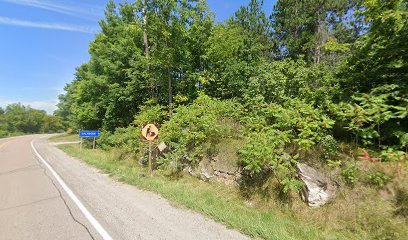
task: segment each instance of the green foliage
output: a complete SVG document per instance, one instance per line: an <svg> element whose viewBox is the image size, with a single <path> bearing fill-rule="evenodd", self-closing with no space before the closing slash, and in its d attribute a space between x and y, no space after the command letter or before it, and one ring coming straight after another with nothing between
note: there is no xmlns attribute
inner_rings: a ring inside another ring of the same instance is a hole
<svg viewBox="0 0 408 240"><path fill-rule="evenodd" d="M381 132L380 130L382 125L394 119L403 119L407 118L406 104L408 104L407 100L402 98L397 85L385 85L380 87L372 89L372 91L368 94L357 94L352 97L354 104L345 104L341 105L341 110L337 112L343 120L348 121L347 129L352 131L357 137L362 139L364 145L368 145L373 144L375 139L377 139L379 146L382 141ZM399 126L395 126L394 131L399 130ZM396 105L397 102L401 105Z"/></svg>
<svg viewBox="0 0 408 240"><path fill-rule="evenodd" d="M390 181L390 177L389 177L382 172L381 172L375 171L377 172L369 172L368 174L368 178L371 184L375 186L380 188L384 186L386 183Z"/></svg>
<svg viewBox="0 0 408 240"><path fill-rule="evenodd" d="M0 112L0 136L3 137L10 136L18 134L37 133L51 133L60 132L65 130L65 126L59 117L51 116L47 115L45 111L38 110L34 109L29 106L25 106L19 103L7 105L5 109Z"/></svg>
<svg viewBox="0 0 408 240"><path fill-rule="evenodd" d="M123 3L118 6L111 0L107 5L104 19L100 21L101 31L89 45L90 61L77 68L74 81L65 87L66 93L60 96L56 114L76 129L105 129L99 143L109 147L120 147L133 154L144 149L138 134L142 125L150 121L161 125L160 136L171 148L160 160L160 165L179 171L187 164L198 163L221 138L233 138L246 141L246 145L240 152L244 168L253 174L261 174L272 170L286 189L297 189L293 169L297 153L303 154L315 147L322 149L322 157L330 167L340 168L344 161L337 161L337 137L348 140L346 131L350 131L356 142L385 149L392 147L399 150L407 147L407 87L406 82L407 7L402 0L393 0L386 3L379 0L325 1L278 1L269 20L263 9L263 1L251 0L248 5L240 7L231 18L222 23L214 24L214 16L204 1L189 0L183 1L139 0L132 3ZM347 164L342 173L348 182L353 183L357 180L358 167ZM48 118L48 123L37 131L54 131L60 127L57 119ZM13 120L13 124L0 124L0 131L17 131L19 122ZM393 151L382 156L385 161L403 157L399 151ZM26 120L35 128L36 113ZM341 131L333 131L335 124L346 128ZM6 114L0 109L0 118Z"/></svg>
<svg viewBox="0 0 408 240"><path fill-rule="evenodd" d="M175 109L170 120L164 123L161 128L162 140L170 144L171 148L184 154L186 159L192 163L197 163L204 156L206 143L213 145L218 141L220 137L230 134L230 133L221 131L222 127L219 120L226 119L234 119L240 109L239 105L233 101L223 101L215 100L205 95L201 94L191 105L185 106L180 106ZM183 155L178 153L177 153L177 155Z"/></svg>
<svg viewBox="0 0 408 240"><path fill-rule="evenodd" d="M358 181L359 177L358 177L360 170L360 168L354 163L349 163L342 171L342 175L347 183L351 185L353 185Z"/></svg>
<svg viewBox="0 0 408 240"><path fill-rule="evenodd" d="M407 153L403 151L399 151L392 148L388 148L385 150L381 151L380 155L382 161L389 161L394 162L403 161L404 159L408 159Z"/></svg>
<svg viewBox="0 0 408 240"><path fill-rule="evenodd" d="M98 139L98 143L104 148L111 148L109 147L119 148L128 153L136 153L140 150L139 147L141 144L141 139L140 128L131 126L126 128L117 128L113 134L106 132L102 132L100 137Z"/></svg>
<svg viewBox="0 0 408 240"><path fill-rule="evenodd" d="M274 30L273 34L276 40L276 51L280 57L285 56L296 57L300 55L306 56L307 61L317 63L324 60L323 51L322 47L331 39L336 39L335 41L345 45L346 44L354 41L360 32L362 23L360 18L347 18L348 14L358 9L361 4L359 0L347 1L323 1L313 0L307 1L285 0L278 0L274 7L272 15L272 26Z"/></svg>
<svg viewBox="0 0 408 240"><path fill-rule="evenodd" d="M280 131L269 127L266 127L250 133L247 137L249 139L247 144L244 149L240 150L240 154L243 160L244 165L244 169L249 171L252 173L259 173L264 172L270 170L274 171L278 171L282 167L290 166L292 162L292 157L286 153L284 148L286 144L290 142L289 135L285 132Z"/></svg>
<svg viewBox="0 0 408 240"><path fill-rule="evenodd" d="M272 126L283 131L288 131L291 139L298 144L300 149L306 150L320 142L328 135L328 130L332 128L334 121L327 116L320 110L316 109L311 105L299 99L290 99L282 105L274 104L269 104L268 111L271 117Z"/></svg>
<svg viewBox="0 0 408 240"><path fill-rule="evenodd" d="M340 160L335 161L333 160L327 160L327 165L332 168L340 168L342 164L342 161Z"/></svg>
<svg viewBox="0 0 408 240"><path fill-rule="evenodd" d="M242 6L225 22L214 24L214 18L205 1L189 0L178 1L138 0L133 3L121 3L118 8L113 0L109 2L105 12L105 19L100 21L101 30L89 46L90 61L77 68L75 79L64 88L66 92L59 97L58 110L54 113L75 128L104 129L98 143L107 148L120 148L131 155L146 153L145 143L140 140L140 127L150 121L160 125L160 141L164 141L169 147L166 153L157 159L156 165L177 175L188 166L197 165L203 158L215 156L217 143L229 139L244 145L228 149L235 154L238 148L242 166L249 174L251 180L273 175L278 181L283 193L298 192L303 185L296 178L295 165L303 156L317 152L316 157L342 175L347 184L354 185L361 179L367 179L375 186L383 186L390 178L379 172L366 172L360 169L354 160L348 162L349 149L339 152L338 139L355 148L361 145L382 149L381 161L403 161L407 159L408 138L407 109L408 104L407 5L405 0L382 0L318 1L278 0L269 19L263 10L263 1L251 0L248 5ZM40 129L37 131L53 131L59 128L58 119L48 118L46 125L38 125L40 113L34 112L22 120L19 114L9 114L7 125L3 120L8 110L0 109L0 136L24 129ZM386 222L384 229L377 226L383 215L379 214L361 224L372 231L365 237L398 237L397 223ZM350 144L351 135L355 144Z"/></svg>
<svg viewBox="0 0 408 240"><path fill-rule="evenodd" d="M129 3L122 3L118 8L112 0L107 6L105 13L105 19L100 21L102 31L98 33L90 45L89 50L91 57L90 61L77 69L75 80L65 87L66 93L60 96L58 115L69 120L73 128L102 129L112 132L118 127L126 127L134 120L134 116L141 111L140 107L150 99L156 99L158 104L166 105L172 103L173 95L178 96L182 95L191 101L197 96L197 71L202 69L206 66L202 59L204 52L204 45L213 26L213 18L205 2L192 0L182 1L155 1L137 1L133 4ZM143 45L146 36L147 46Z"/></svg>
<svg viewBox="0 0 408 240"><path fill-rule="evenodd" d="M170 174L178 174L182 171L184 167L192 163L188 161L186 149L182 146L181 146L177 143L172 143L173 150L169 152L164 153L164 155L158 159L158 164L160 169L162 169L166 171Z"/></svg>
<svg viewBox="0 0 408 240"><path fill-rule="evenodd" d="M408 133L403 133L405 134L401 134L399 138L400 142L400 146L402 147L406 147L404 148L408 149Z"/></svg>
<svg viewBox="0 0 408 240"><path fill-rule="evenodd" d="M221 24L216 26L206 45L207 45L207 51L204 57L210 63L210 67L209 71L205 71L201 82L203 86L205 93L211 96L225 99L227 98L240 97L242 93L247 87L248 79L256 74L259 56L255 56L255 59L249 60L247 55L257 50L253 50L254 46L249 46L246 39L250 38L242 27L237 22L229 22L225 25Z"/></svg>
<svg viewBox="0 0 408 240"><path fill-rule="evenodd" d="M259 73L250 79L249 86L245 93L249 97L253 98L261 94L267 103L272 102L283 103L289 98L298 98L303 99L309 103L320 106L337 94L337 87L334 76L333 71L330 70L328 65L322 64L314 65L310 66L302 59L295 60L285 59L284 60L271 63L267 62L263 62L259 68Z"/></svg>
<svg viewBox="0 0 408 240"><path fill-rule="evenodd" d="M295 192L296 193L300 192L303 186L303 182L295 178L291 177L285 177L280 183L283 187L283 193L288 193L291 191Z"/></svg>
<svg viewBox="0 0 408 240"><path fill-rule="evenodd" d="M299 191L303 185L299 180L295 179L295 175L296 171L295 166L296 165L298 156L292 156L285 151L285 145L289 143L290 139L288 133L277 130L270 127L265 127L256 131L250 132L247 136L248 141L245 147L239 151L239 153L243 161L244 169L253 174L263 174L269 172L273 172L275 177L276 177L282 186L283 192L287 193L291 190L295 192Z"/></svg>
<svg viewBox="0 0 408 240"><path fill-rule="evenodd" d="M355 50L354 53L348 61L343 71L345 76L343 88L345 93L349 94L355 91L368 92L373 88L379 87L385 84L393 84L398 85L404 93L406 99L408 88L408 55L406 52L408 45L408 8L405 0L391 0L387 1L377 0L366 0L362 11L357 12L359 15L364 17L368 28L366 34L362 35L354 45Z"/></svg>
<svg viewBox="0 0 408 240"><path fill-rule="evenodd" d="M323 154L322 155L323 159L328 160L335 158L338 153L338 144L334 137L330 135L327 135L321 139L320 146L322 149Z"/></svg>
<svg viewBox="0 0 408 240"><path fill-rule="evenodd" d="M139 127L140 129L142 128L144 124L151 123L157 124L162 123L168 118L168 112L167 112L165 107L160 105L146 105L140 107L140 113L135 116L135 120L133 121L133 125Z"/></svg>

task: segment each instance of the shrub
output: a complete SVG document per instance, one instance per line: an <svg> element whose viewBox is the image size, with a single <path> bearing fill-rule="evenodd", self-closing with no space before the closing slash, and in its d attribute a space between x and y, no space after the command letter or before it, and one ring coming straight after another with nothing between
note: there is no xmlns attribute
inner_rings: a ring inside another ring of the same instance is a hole
<svg viewBox="0 0 408 240"><path fill-rule="evenodd" d="M383 187L390 179L390 177L389 177L382 172L369 172L368 174L368 178L371 184L377 187Z"/></svg>
<svg viewBox="0 0 408 240"><path fill-rule="evenodd" d="M169 144L172 150L177 152L177 156L185 155L182 157L191 163L196 163L200 161L205 154L206 146L210 145L215 145L221 137L229 134L220 124L220 120L225 119L236 119L240 112L240 105L232 100L221 101L213 99L203 94L201 94L191 105L185 106L180 106L174 109L173 115L170 120L164 123L161 129L162 133L162 140Z"/></svg>
<svg viewBox="0 0 408 240"><path fill-rule="evenodd" d="M334 137L330 135L328 135L323 137L320 143L320 145L323 151L322 156L324 160L330 160L337 156L338 150L338 144Z"/></svg>
<svg viewBox="0 0 408 240"><path fill-rule="evenodd" d="M399 134L389 134L388 139L385 139L385 135L381 130L385 123L391 124L390 132L396 133L401 132L401 127L398 122L402 119L406 119L408 113L406 108L408 101L401 96L403 96L399 90L397 85L383 85L383 86L372 89L370 93L359 93L352 96L353 103L343 103L339 105L339 109L336 112L340 119L348 123L346 129L353 132L356 137L356 143L360 137L364 145L373 145L375 140L377 140L380 146L382 142L395 140ZM394 122L391 120L399 120Z"/></svg>
<svg viewBox="0 0 408 240"><path fill-rule="evenodd" d="M405 152L392 149L393 148L389 148L381 152L381 159L384 161L394 161L392 162L402 161L405 159L407 159L407 155Z"/></svg>
<svg viewBox="0 0 408 240"><path fill-rule="evenodd" d="M247 136L248 140L247 145L242 149L239 152L243 162L244 168L252 174L257 174L272 171L279 182L283 187L283 192L286 193L291 190L298 192L302 186L300 182L294 178L296 170L295 167L297 156L292 156L285 152L285 145L290 142L289 136L287 132L283 132L272 128L273 127L266 127L256 132L252 132Z"/></svg>
<svg viewBox="0 0 408 240"><path fill-rule="evenodd" d="M7 137L9 134L7 131L1 130L0 131L0 138L5 137Z"/></svg>
<svg viewBox="0 0 408 240"><path fill-rule="evenodd" d="M300 149L307 150L312 146L322 141L328 135L328 131L334 125L334 121L327 116L320 110L316 109L311 105L299 99L290 99L282 105L274 104L270 104L268 108L268 112L272 118L271 121L274 128L289 132L289 136L298 144Z"/></svg>
<svg viewBox="0 0 408 240"><path fill-rule="evenodd" d="M353 163L348 165L342 170L342 175L347 183L351 185L354 185L358 180L358 174L360 170L356 165L357 164Z"/></svg>
<svg viewBox="0 0 408 240"><path fill-rule="evenodd" d="M141 142L141 138L140 129L133 126L125 128L117 128L113 134L107 133L108 132L103 132L98 140L98 142L103 148L107 148L111 147L120 148L126 152L131 153L138 153Z"/></svg>
<svg viewBox="0 0 408 240"><path fill-rule="evenodd" d="M133 125L137 127L142 128L144 124L151 123L161 124L162 123L166 120L168 119L168 112L164 106L158 105L153 105L155 106L149 105L152 103L148 103L148 105L142 106L140 109L140 113L135 116L135 120L133 121Z"/></svg>

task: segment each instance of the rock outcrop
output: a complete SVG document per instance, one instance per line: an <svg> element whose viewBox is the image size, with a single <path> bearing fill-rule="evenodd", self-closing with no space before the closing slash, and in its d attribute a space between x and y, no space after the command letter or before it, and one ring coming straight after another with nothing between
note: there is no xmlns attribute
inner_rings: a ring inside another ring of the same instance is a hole
<svg viewBox="0 0 408 240"><path fill-rule="evenodd" d="M304 184L302 192L302 198L309 206L314 208L319 207L331 201L335 198L337 189L338 187L336 183L332 181L326 176L315 169L305 164L297 164L298 175L299 179L303 181Z"/></svg>

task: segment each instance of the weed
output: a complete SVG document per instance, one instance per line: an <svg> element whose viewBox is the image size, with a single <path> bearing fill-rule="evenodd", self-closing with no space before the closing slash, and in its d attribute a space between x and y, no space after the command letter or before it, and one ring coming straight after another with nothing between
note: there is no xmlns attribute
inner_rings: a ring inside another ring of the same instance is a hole
<svg viewBox="0 0 408 240"><path fill-rule="evenodd" d="M346 166L347 167L342 170L342 175L347 183L351 185L354 185L358 180L358 174L360 170L355 163L353 163Z"/></svg>
<svg viewBox="0 0 408 240"><path fill-rule="evenodd" d="M83 149L81 152L77 146L67 145L61 145L60 148L71 155L82 159L89 164L96 166L112 176L116 177L121 181L134 185L140 188L158 193L164 197L177 204L205 214L216 220L256 238L271 239L317 239L322 238L317 227L310 224L301 223L295 218L289 214L284 214L278 207L274 209L266 208L263 206L250 207L246 206L245 201L235 188L215 183L210 184L202 182L193 177L185 176L178 178L167 177L156 170L154 177L146 177L146 169L139 166L134 161L116 161L109 152L101 150L94 150Z"/></svg>
<svg viewBox="0 0 408 240"><path fill-rule="evenodd" d="M375 186L380 188L384 186L386 183L390 181L390 177L389 177L382 172L377 171L375 172L369 172L368 174L368 178L371 184Z"/></svg>

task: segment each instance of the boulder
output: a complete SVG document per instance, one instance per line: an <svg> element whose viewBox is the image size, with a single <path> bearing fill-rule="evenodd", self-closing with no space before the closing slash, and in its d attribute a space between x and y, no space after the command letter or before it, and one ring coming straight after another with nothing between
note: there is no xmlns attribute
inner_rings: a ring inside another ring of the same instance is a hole
<svg viewBox="0 0 408 240"><path fill-rule="evenodd" d="M201 180L209 182L214 176L214 170L212 165L211 160L207 159L203 159L199 164L200 176Z"/></svg>
<svg viewBox="0 0 408 240"><path fill-rule="evenodd" d="M331 201L335 198L338 185L323 174L319 172L315 169L305 164L297 164L298 176L299 178L304 184L302 192L302 197L305 202L311 207L316 208L321 206Z"/></svg>

